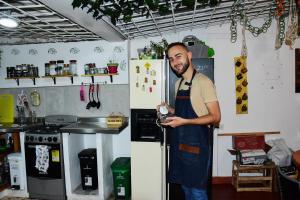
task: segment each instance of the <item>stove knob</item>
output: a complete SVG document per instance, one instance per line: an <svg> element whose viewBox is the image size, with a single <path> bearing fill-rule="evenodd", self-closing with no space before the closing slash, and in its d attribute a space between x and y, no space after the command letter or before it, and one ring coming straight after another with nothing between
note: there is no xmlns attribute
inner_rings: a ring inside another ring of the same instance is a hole
<svg viewBox="0 0 300 200"><path fill-rule="evenodd" d="M26 136L25 139L27 142L29 140L29 136Z"/></svg>
<svg viewBox="0 0 300 200"><path fill-rule="evenodd" d="M43 141L43 137L39 136L41 137L38 137L39 142L42 142Z"/></svg>
<svg viewBox="0 0 300 200"><path fill-rule="evenodd" d="M49 136L47 140L49 141L47 142L49 142L53 141L52 140L51 136L50 138Z"/></svg>
<svg viewBox="0 0 300 200"><path fill-rule="evenodd" d="M32 136L31 135L29 139L31 140L29 141L34 141L34 137Z"/></svg>
<svg viewBox="0 0 300 200"><path fill-rule="evenodd" d="M57 137L53 137L53 142L57 142L58 138Z"/></svg>

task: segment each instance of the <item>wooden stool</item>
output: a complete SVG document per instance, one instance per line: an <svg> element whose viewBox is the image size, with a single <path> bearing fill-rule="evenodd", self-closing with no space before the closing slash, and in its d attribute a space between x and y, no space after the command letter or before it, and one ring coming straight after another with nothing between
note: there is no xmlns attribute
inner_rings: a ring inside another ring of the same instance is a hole
<svg viewBox="0 0 300 200"><path fill-rule="evenodd" d="M244 191L265 191L272 192L273 185L273 181L275 166L274 162L270 161L263 165L240 165L238 161L234 160L233 162L232 171L232 183L235 188L236 188L237 192ZM252 175L248 176L241 176L242 173L249 173ZM256 174L259 173L259 175Z"/></svg>

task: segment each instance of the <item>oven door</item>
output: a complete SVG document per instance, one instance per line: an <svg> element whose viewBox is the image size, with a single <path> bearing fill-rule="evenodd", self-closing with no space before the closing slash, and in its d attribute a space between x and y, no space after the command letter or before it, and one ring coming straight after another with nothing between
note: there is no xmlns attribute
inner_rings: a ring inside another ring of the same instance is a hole
<svg viewBox="0 0 300 200"><path fill-rule="evenodd" d="M36 177L46 178L61 179L62 177L62 154L60 146L60 144L49 144L25 143L25 148L26 168L27 176Z"/></svg>

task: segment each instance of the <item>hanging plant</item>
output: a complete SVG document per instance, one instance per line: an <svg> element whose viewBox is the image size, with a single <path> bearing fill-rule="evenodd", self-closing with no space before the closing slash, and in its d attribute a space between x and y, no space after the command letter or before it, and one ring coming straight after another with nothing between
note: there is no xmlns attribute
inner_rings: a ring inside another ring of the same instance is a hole
<svg viewBox="0 0 300 200"><path fill-rule="evenodd" d="M169 0L137 0L133 1L125 0L73 0L72 5L73 9L78 8L85 9L83 8L88 8L87 13L92 13L94 18L97 20L101 19L104 16L108 16L113 24L116 25L117 21L121 19L125 22L131 22L133 14L138 14L144 16L148 18L150 16L150 12L157 12L161 15L165 15L170 14L172 9ZM194 9L195 1L193 0L183 0L180 2L173 2L174 9L175 11L180 10L182 6L188 9L192 10ZM213 7L220 3L221 0L197 0L198 3L203 6L209 6Z"/></svg>

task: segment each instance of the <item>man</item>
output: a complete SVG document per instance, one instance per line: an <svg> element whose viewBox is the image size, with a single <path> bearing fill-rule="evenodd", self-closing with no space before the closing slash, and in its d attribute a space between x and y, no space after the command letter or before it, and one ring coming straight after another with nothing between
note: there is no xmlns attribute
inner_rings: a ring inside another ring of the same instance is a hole
<svg viewBox="0 0 300 200"><path fill-rule="evenodd" d="M215 88L211 80L203 74L196 72L192 64L192 54L183 43L177 42L169 45L166 52L171 68L176 74L182 78L176 82L175 87L177 92L176 96L175 109L164 103L158 106L158 111L160 106L165 105L170 113L176 116L166 118L162 125L173 127L170 137L170 157L168 177L169 182L181 184L185 195L185 200L207 200L207 194L206 190L207 186L211 154L211 147L209 143L209 130L208 125L219 124L221 117L220 110Z"/></svg>

